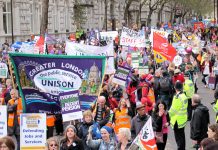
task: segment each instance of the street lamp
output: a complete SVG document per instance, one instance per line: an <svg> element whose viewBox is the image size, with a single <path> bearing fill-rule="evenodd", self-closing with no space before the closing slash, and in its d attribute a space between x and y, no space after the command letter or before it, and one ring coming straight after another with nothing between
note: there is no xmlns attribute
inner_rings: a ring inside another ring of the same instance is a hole
<svg viewBox="0 0 218 150"><path fill-rule="evenodd" d="M12 5L13 1L14 0L10 0L11 4L11 26L12 40L12 45L14 43L14 39L13 26L13 3Z"/></svg>

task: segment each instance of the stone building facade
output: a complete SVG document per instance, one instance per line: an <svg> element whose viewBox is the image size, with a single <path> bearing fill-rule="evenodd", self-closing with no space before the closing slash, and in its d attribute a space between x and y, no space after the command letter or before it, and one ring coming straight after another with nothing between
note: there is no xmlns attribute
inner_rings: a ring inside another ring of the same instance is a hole
<svg viewBox="0 0 218 150"><path fill-rule="evenodd" d="M74 19L75 10L75 6L78 5L82 6L82 7L86 20L81 26L84 30L93 28L101 30L105 28L105 9L107 12L107 29L112 31L112 23L116 29L121 29L124 19L125 0L49 0L48 28L48 33L60 38L65 38L71 33L76 31L76 23ZM40 20L42 13L42 0L12 0L13 20L14 41L24 41L30 38L30 35L38 35L40 31ZM11 17L11 0L0 0L0 17L4 19L0 19L0 43L6 42L5 40L11 41L11 24L12 26ZM137 13L139 13L139 2L133 2L129 10L131 15L131 22L135 22L136 20ZM162 21L164 22L169 21L170 12L170 8L166 6L163 10L162 15ZM146 22L147 17L148 13L148 9L145 5L142 9L140 18L142 22ZM155 12L152 17L151 24L155 27L157 20L157 13ZM105 4L107 4L107 9L106 9Z"/></svg>

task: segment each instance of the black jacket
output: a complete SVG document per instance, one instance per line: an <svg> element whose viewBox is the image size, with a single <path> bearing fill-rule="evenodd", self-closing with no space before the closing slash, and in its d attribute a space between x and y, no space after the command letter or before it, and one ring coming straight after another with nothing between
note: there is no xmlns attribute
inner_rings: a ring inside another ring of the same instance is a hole
<svg viewBox="0 0 218 150"><path fill-rule="evenodd" d="M193 114L192 119L190 123L191 137L192 140L196 140L200 142L203 139L207 137L207 135L208 125L210 121L209 118L209 109L205 106L201 104L198 105L193 108L193 112L192 112Z"/></svg>
<svg viewBox="0 0 218 150"><path fill-rule="evenodd" d="M153 129L153 130L157 132L161 132L162 128L162 118L164 117L161 117L157 114L159 113L153 112L152 115L153 123L152 121ZM167 119L167 122L170 123L170 120L168 112L166 115Z"/></svg>
<svg viewBox="0 0 218 150"><path fill-rule="evenodd" d="M84 148L84 150L90 150L92 149L88 147L86 143L87 139L88 131L90 126L93 125L93 121L89 123L83 122L82 124L79 128L78 133L78 137L82 140Z"/></svg>
<svg viewBox="0 0 218 150"><path fill-rule="evenodd" d="M77 138L73 143L72 145L68 146L67 145L67 139L65 139L61 140L60 145L60 150L84 150L84 147L81 139Z"/></svg>

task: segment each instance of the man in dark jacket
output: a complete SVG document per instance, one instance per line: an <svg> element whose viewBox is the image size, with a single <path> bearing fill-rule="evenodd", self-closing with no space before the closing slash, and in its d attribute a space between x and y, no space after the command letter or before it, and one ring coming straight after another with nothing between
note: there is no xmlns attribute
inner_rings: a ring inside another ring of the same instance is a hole
<svg viewBox="0 0 218 150"><path fill-rule="evenodd" d="M136 109L138 114L134 117L133 118L131 122L131 133L132 139L136 139L135 138L141 130L143 127L145 123L146 123L150 116L146 114L145 107L141 102L138 102L136 105Z"/></svg>
<svg viewBox="0 0 218 150"><path fill-rule="evenodd" d="M155 101L156 103L159 99L159 95L160 85L159 83L161 75L161 69L157 69L155 72L154 80L153 89L154 89Z"/></svg>
<svg viewBox="0 0 218 150"><path fill-rule="evenodd" d="M168 73L165 69L162 73L162 76L159 81L160 85L159 94L159 99L163 100L166 104L167 106L168 111L171 105L172 99L173 88L173 84L172 81L168 75Z"/></svg>
<svg viewBox="0 0 218 150"><path fill-rule="evenodd" d="M194 94L192 98L193 115L190 123L191 139L192 139L194 144L195 144L194 147L198 150L200 143L203 139L207 137L207 135L208 125L210 121L209 118L209 109L201 103L201 97L199 95L195 94Z"/></svg>
<svg viewBox="0 0 218 150"><path fill-rule="evenodd" d="M104 126L108 123L110 116L110 109L106 104L106 100L104 96L99 96L97 100L97 102L95 102L92 104L90 109L92 113L94 121L98 122L100 126L100 127Z"/></svg>

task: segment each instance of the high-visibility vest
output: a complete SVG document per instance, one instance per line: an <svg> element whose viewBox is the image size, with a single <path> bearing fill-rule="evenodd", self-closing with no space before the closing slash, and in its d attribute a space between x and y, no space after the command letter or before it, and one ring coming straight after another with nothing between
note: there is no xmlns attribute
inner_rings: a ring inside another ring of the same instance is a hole
<svg viewBox="0 0 218 150"><path fill-rule="evenodd" d="M119 131L119 128L131 128L131 118L128 114L128 108L125 108L120 111L117 109L115 111L115 125L114 130L117 135Z"/></svg>
<svg viewBox="0 0 218 150"><path fill-rule="evenodd" d="M178 128L182 128L185 127L185 126L187 122L187 112L188 100L187 96L183 93L179 93L181 94L176 94L173 99L172 104L172 105L169 111L170 121L171 126L173 129L176 122L177 122L178 126Z"/></svg>
<svg viewBox="0 0 218 150"><path fill-rule="evenodd" d="M154 91L153 88L150 87L149 90L147 97L154 103L155 101Z"/></svg>
<svg viewBox="0 0 218 150"><path fill-rule="evenodd" d="M46 122L48 127L51 127L55 125L55 116L53 115L47 115L46 118Z"/></svg>
<svg viewBox="0 0 218 150"><path fill-rule="evenodd" d="M20 126L20 115L23 111L22 104L22 99L20 98L19 97L17 107L16 114L18 118L18 123ZM8 113L8 125L9 127L13 127L14 125L14 120L15 114L13 111L12 113ZM8 102L8 105L14 105L15 101L14 99L10 99Z"/></svg>
<svg viewBox="0 0 218 150"><path fill-rule="evenodd" d="M216 100L216 103L213 107L213 109L216 113L216 121L218 124L218 100Z"/></svg>
<svg viewBox="0 0 218 150"><path fill-rule="evenodd" d="M187 79L188 80L185 80L183 88L183 90L186 95L188 99L191 99L195 92L194 84L193 83L191 80Z"/></svg>
<svg viewBox="0 0 218 150"><path fill-rule="evenodd" d="M4 98L0 98L0 105L5 105L5 101Z"/></svg>

